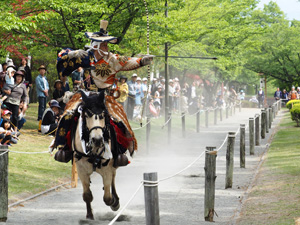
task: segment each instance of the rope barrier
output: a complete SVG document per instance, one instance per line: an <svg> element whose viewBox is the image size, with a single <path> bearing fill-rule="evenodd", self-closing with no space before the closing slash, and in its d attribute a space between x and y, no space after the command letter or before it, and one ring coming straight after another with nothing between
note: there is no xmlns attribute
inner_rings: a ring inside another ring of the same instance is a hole
<svg viewBox="0 0 300 225"><path fill-rule="evenodd" d="M0 154L0 156L1 156L9 152L9 150L5 150L4 152ZM0 149L0 151L1 151L1 150Z"/></svg>
<svg viewBox="0 0 300 225"><path fill-rule="evenodd" d="M216 152L220 151L226 142L228 138L228 134L227 134L223 142L219 148L214 151L218 151Z"/></svg>
<svg viewBox="0 0 300 225"><path fill-rule="evenodd" d="M142 181L134 193L131 197L127 202L118 213L108 225L112 225L120 216L121 214L126 208L136 195L137 193L143 185L143 183Z"/></svg>
<svg viewBox="0 0 300 225"><path fill-rule="evenodd" d="M150 123L152 119L151 118L148 122L141 127L136 128L132 128L132 130L138 130L143 128L148 124Z"/></svg>
<svg viewBox="0 0 300 225"><path fill-rule="evenodd" d="M170 117L165 123L162 127L162 129L169 123L172 117L172 114Z"/></svg>

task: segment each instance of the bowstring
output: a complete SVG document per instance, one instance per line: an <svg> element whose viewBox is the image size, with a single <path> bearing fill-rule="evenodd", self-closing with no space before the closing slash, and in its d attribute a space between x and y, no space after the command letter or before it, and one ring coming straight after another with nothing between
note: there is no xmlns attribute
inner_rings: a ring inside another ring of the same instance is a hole
<svg viewBox="0 0 300 225"><path fill-rule="evenodd" d="M142 121L145 108L145 107L147 100L148 94L150 91L150 65L147 65L147 73L148 71L147 79L147 92L145 97L144 95L144 99L141 112L140 123L141 128L142 126ZM143 0L145 7L147 22L147 55L149 55L149 24L149 13L147 5L146 0Z"/></svg>

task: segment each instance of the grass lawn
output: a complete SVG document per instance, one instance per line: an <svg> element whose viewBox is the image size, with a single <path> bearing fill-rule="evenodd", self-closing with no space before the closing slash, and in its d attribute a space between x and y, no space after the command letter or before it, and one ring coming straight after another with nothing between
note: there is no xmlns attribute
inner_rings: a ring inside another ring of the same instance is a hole
<svg viewBox="0 0 300 225"><path fill-rule="evenodd" d="M21 199L62 183L69 181L71 177L71 163L66 164L55 161L53 157L49 153L39 154L21 154L11 152L9 155L9 197L10 203L17 200ZM21 135L18 144L11 146L10 150L14 151L31 152L42 152L47 151L53 137L43 135L37 132L38 124L37 118L38 104L33 102L29 107L26 113L26 118L27 122L21 130ZM158 143L167 142L167 125L162 130L162 126L164 123L164 116L151 121L150 147L154 147ZM174 114L172 121L172 137L182 137L181 128L181 119L179 114ZM138 141L139 151L146 151L146 128L135 130L135 134ZM186 130L189 131L195 132L196 128L196 116L186 116ZM205 126L205 116L203 112L200 117L201 122L201 126ZM131 124L132 128L140 128L139 122L132 121ZM209 116L210 125L213 123L213 112L211 112ZM225 119L225 110L223 110L223 119ZM146 124L145 120L142 124Z"/></svg>
<svg viewBox="0 0 300 225"><path fill-rule="evenodd" d="M300 127L295 127L296 123L290 120L290 112L286 112L282 121L281 122L279 129L274 138L267 154L267 158L258 176L256 183L243 207L242 213L242 217L238 224L270 224L274 225L295 224L295 220L300 217L299 205L300 199L300 153L299 149L300 143Z"/></svg>

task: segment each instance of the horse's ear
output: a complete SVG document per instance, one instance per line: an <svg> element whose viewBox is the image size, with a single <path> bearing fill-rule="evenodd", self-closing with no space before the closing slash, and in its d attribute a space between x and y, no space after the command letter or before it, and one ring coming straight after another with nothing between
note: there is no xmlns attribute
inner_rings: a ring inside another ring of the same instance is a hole
<svg viewBox="0 0 300 225"><path fill-rule="evenodd" d="M88 97L87 96L84 91L80 90L80 91L82 98L83 102L86 102Z"/></svg>

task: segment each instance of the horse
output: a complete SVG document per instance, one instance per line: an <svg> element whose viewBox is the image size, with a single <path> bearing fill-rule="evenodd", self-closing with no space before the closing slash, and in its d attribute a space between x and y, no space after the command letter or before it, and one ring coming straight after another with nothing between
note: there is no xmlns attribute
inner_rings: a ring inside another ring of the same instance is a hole
<svg viewBox="0 0 300 225"><path fill-rule="evenodd" d="M110 124L110 119L104 103L104 91L88 97L84 92L81 93L82 97L82 101L77 110L77 125L75 125L76 129L72 133L72 146L75 156L75 160L78 172L83 188L83 199L86 204L87 213L85 218L93 220L94 218L92 210L91 203L93 200L93 196L90 187L90 177L93 172L95 172L101 175L103 179L103 186L104 194L103 199L106 205L111 207L112 211L116 211L120 208L119 199L116 191L115 182L116 171L117 167L114 164L114 160L118 157L117 148L116 135L114 129Z"/></svg>

